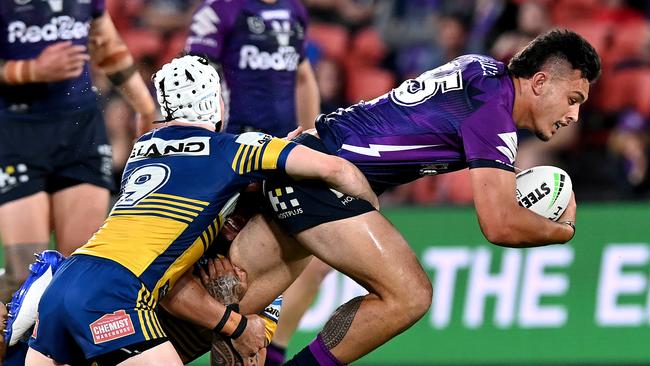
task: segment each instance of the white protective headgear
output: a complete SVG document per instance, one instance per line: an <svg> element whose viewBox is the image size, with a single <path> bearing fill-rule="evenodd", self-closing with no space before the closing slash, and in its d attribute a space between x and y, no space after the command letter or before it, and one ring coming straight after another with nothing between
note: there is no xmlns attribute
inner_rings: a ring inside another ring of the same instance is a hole
<svg viewBox="0 0 650 366"><path fill-rule="evenodd" d="M216 124L221 121L220 86L220 78L215 68L210 65L206 59L197 56L189 55L174 59L169 63L165 64L152 78L157 92L157 99L166 122L173 120L184 122L210 122Z"/></svg>

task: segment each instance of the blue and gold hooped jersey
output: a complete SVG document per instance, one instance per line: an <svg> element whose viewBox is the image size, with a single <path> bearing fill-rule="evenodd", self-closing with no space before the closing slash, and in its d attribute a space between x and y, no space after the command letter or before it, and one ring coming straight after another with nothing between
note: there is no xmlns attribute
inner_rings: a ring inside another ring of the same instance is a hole
<svg viewBox="0 0 650 366"><path fill-rule="evenodd" d="M255 132L234 135L214 132L198 127L168 126L143 135L135 144L125 169L119 198L102 227L84 246L76 250L74 254L84 254L110 259L125 267L138 277L157 299L163 296L181 275L197 261L217 234L233 202L240 191L252 182L259 181L275 170L284 170L288 154L296 145L290 142Z"/></svg>

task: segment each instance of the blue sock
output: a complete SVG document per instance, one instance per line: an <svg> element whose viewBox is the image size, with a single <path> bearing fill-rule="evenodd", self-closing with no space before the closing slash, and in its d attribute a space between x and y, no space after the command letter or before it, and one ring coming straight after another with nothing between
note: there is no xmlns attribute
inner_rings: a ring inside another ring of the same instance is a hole
<svg viewBox="0 0 650 366"><path fill-rule="evenodd" d="M271 342L267 348L267 353L265 362L265 366L281 366L285 360L286 356L286 348L277 345Z"/></svg>
<svg viewBox="0 0 650 366"><path fill-rule="evenodd" d="M337 359L325 345L320 335L320 333L315 340L297 354L289 361L283 364L287 366L347 366Z"/></svg>

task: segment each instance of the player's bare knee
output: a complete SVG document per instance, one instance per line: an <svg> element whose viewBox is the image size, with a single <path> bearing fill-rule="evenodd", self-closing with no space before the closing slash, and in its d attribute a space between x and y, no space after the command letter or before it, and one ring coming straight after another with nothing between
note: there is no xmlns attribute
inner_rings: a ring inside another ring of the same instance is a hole
<svg viewBox="0 0 650 366"><path fill-rule="evenodd" d="M409 323L413 323L422 317L430 308L432 301L433 291L432 286L424 271L420 269L419 271L415 271L409 276L405 276L401 282L398 298L400 303L399 307L399 311L403 313Z"/></svg>

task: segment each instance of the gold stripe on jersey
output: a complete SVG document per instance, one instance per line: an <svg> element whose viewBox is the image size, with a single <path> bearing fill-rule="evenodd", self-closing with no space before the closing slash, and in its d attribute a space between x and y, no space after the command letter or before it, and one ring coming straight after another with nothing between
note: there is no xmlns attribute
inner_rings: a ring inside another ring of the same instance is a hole
<svg viewBox="0 0 650 366"><path fill-rule="evenodd" d="M260 146L246 145L240 145L235 155L231 166L234 171L241 175L242 174L261 169L276 169L279 156L284 148L290 143L287 141L276 138L273 138Z"/></svg>
<svg viewBox="0 0 650 366"><path fill-rule="evenodd" d="M290 142L276 138L274 138L265 143L266 147L263 153L261 165L261 169L276 169L279 156L285 146Z"/></svg>
<svg viewBox="0 0 650 366"><path fill-rule="evenodd" d="M171 264L161 278L157 282L153 291L154 296L158 301L159 288L169 283L169 290L173 287L175 283L187 269L191 267L204 253L214 238L208 234L213 223L216 227L215 235L219 230L223 221L222 215L218 215L210 226L203 231L187 250Z"/></svg>
<svg viewBox="0 0 650 366"><path fill-rule="evenodd" d="M160 337L165 337L166 335L162 328L161 324L160 323L156 312L152 312L153 322L154 327L159 334L160 334Z"/></svg>
<svg viewBox="0 0 650 366"><path fill-rule="evenodd" d="M147 340L151 340L151 335L150 337L151 332L149 328L145 319L146 317L146 313L150 311L149 307L145 303L144 298L148 292L148 291L144 285L142 285L140 290L139 290L135 309L137 313L140 324L141 329L146 341Z"/></svg>
<svg viewBox="0 0 650 366"><path fill-rule="evenodd" d="M258 170L260 165L259 158L260 154L262 150L262 147L260 147L256 149L253 156L252 155L252 160L254 164L252 169L255 171L257 171Z"/></svg>
<svg viewBox="0 0 650 366"><path fill-rule="evenodd" d="M157 301L159 292L160 294L160 288L168 283L169 285L169 289L172 289L176 282L194 263L198 261L205 251L201 238L199 237L170 265L158 281L155 286L152 292Z"/></svg>
<svg viewBox="0 0 650 366"><path fill-rule="evenodd" d="M141 199L140 204L145 203L150 204L148 203L155 204L167 204L171 205L185 208L199 212L200 212L205 208L195 205L163 199L146 198L142 200Z"/></svg>
<svg viewBox="0 0 650 366"><path fill-rule="evenodd" d="M242 156L239 163L238 164L238 172L240 175L247 171L245 169L246 162L251 150L252 150L253 146L249 145L247 145L242 152Z"/></svg>
<svg viewBox="0 0 650 366"><path fill-rule="evenodd" d="M151 311L145 314L149 319L149 322L150 332L155 335L155 338L159 338L163 336L163 334L159 332L156 328L156 317L155 312ZM149 292L146 297L148 306L152 309L155 308L156 304L156 300Z"/></svg>
<svg viewBox="0 0 650 366"><path fill-rule="evenodd" d="M256 151L261 148L258 146L253 146L247 153L245 160L242 166L244 169L244 171L248 173L248 172L252 171L253 163L252 159L255 154L255 150Z"/></svg>
<svg viewBox="0 0 650 366"><path fill-rule="evenodd" d="M212 225L209 225L207 231L211 242L216 237L216 233L213 228Z"/></svg>
<svg viewBox="0 0 650 366"><path fill-rule="evenodd" d="M244 150L245 145L240 145L233 159L232 164L231 166L233 171L237 172L239 169L238 170L239 163L241 159L241 155L243 148Z"/></svg>
<svg viewBox="0 0 650 366"><path fill-rule="evenodd" d="M161 327L156 314L153 309L156 307L156 300L143 284L139 292L135 309L138 314L138 316L143 334L146 340L165 337L165 334Z"/></svg>
<svg viewBox="0 0 650 366"><path fill-rule="evenodd" d="M199 200L195 199L186 198L186 197L160 193L153 193L148 196L150 197L161 198L165 199L165 198L173 200L179 200L184 202L188 202L198 204L202 206L208 206L209 202ZM170 201L171 204L174 201Z"/></svg>
<svg viewBox="0 0 650 366"><path fill-rule="evenodd" d="M138 277L150 266L152 262L172 244L187 228L189 224L166 218L150 216L123 215L125 216L109 216L105 223L95 235L83 246L75 251L75 254L85 254L113 260L125 267Z"/></svg>
<svg viewBox="0 0 650 366"><path fill-rule="evenodd" d="M164 205L148 204L139 203L135 207L139 209L160 209L172 211L183 215L187 215L189 216L196 217L200 214L199 213L182 209L173 207L168 205Z"/></svg>
<svg viewBox="0 0 650 366"><path fill-rule="evenodd" d="M185 223L191 223L193 218L185 216L172 213L161 210L156 210L152 209L148 210L130 209L116 209L111 212L111 216L116 215L114 216L133 215L139 214L147 216L146 214L154 215L159 215L163 216L167 218L179 220Z"/></svg>

